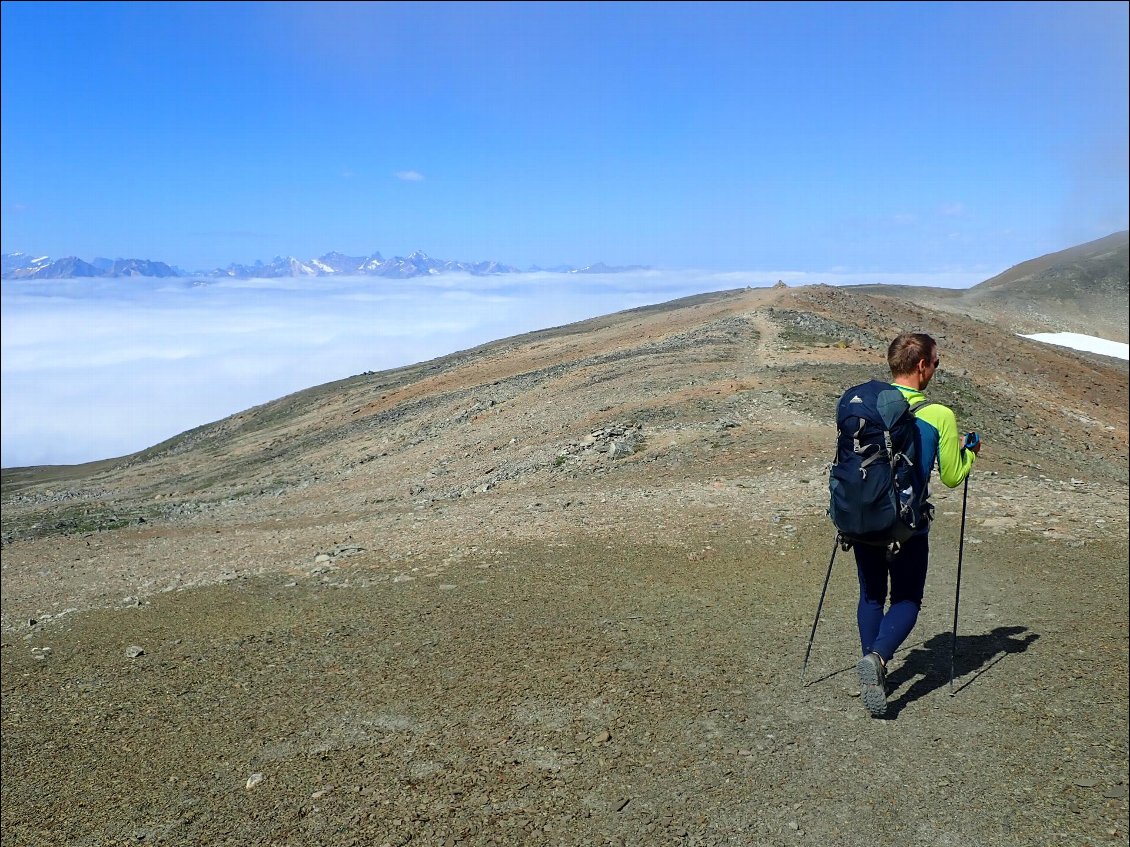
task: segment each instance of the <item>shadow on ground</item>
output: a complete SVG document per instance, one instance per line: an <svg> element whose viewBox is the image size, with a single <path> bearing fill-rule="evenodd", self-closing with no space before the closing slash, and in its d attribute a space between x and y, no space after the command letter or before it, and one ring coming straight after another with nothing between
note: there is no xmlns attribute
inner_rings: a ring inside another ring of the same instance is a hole
<svg viewBox="0 0 1130 847"><path fill-rule="evenodd" d="M886 719L894 719L906 706L940 688L949 687L951 680L951 661L955 694L975 681L1008 655L1023 652L1040 636L1022 626L1003 626L981 635L958 635L955 642L951 633L937 634L912 650L901 665L893 670L887 677L889 692ZM899 689L908 682L910 687L900 694Z"/></svg>

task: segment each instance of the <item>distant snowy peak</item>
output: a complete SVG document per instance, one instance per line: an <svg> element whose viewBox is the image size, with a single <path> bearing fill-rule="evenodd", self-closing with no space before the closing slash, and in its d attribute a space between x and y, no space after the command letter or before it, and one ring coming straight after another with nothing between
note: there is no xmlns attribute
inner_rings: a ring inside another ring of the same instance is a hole
<svg viewBox="0 0 1130 847"><path fill-rule="evenodd" d="M267 278L313 276L372 276L402 279L453 272L462 272L477 275L499 274L520 272L520 269L494 261L486 261L473 263L434 259L422 251L416 251L405 257L383 258L380 252L376 252L367 257L353 257L335 251L304 263L292 258L277 258L268 264L258 263L249 266L234 264L225 269L211 272L209 276L244 278Z"/></svg>
<svg viewBox="0 0 1130 847"><path fill-rule="evenodd" d="M2 258L2 274L4 278L18 271L36 271L51 264L51 259L47 256L33 257L20 252L4 254Z"/></svg>
<svg viewBox="0 0 1130 847"><path fill-rule="evenodd" d="M587 274L610 273L620 273L625 272L649 270L649 267L640 265L620 266L609 266L602 262L579 269L568 269L569 273Z"/></svg>
<svg viewBox="0 0 1130 847"><path fill-rule="evenodd" d="M62 279L88 277L200 277L245 279L262 278L291 278L341 276L371 276L400 279L448 273L465 273L477 276L520 273L522 269L494 261L466 262L434 259L422 251L416 251L405 257L383 258L379 251L365 257L354 257L333 251L315 259L301 260L291 256L274 258L270 263L258 261L250 265L234 263L225 268L188 273L162 262L139 259L116 259L96 258L89 262L73 257L53 261L47 256L34 257L23 253L3 254L2 279ZM616 267L598 263L578 269L568 265L548 268L531 267L529 271L588 274L615 273L649 269L638 265Z"/></svg>
<svg viewBox="0 0 1130 847"><path fill-rule="evenodd" d="M53 261L48 257L29 258L19 253L3 255L1 278L7 279L61 279L93 277L175 277L180 275L178 271L165 263L138 259L110 259L97 258L90 263L76 257L69 257Z"/></svg>
<svg viewBox="0 0 1130 847"><path fill-rule="evenodd" d="M323 274L356 275L365 273L363 268L370 264L374 267L384 261L379 252L369 257L351 257L339 252L330 252L317 259L311 261L310 264L315 267Z"/></svg>
<svg viewBox="0 0 1130 847"><path fill-rule="evenodd" d="M148 260L136 259L115 259L101 275L111 277L175 277L181 275L178 271L166 263Z"/></svg>

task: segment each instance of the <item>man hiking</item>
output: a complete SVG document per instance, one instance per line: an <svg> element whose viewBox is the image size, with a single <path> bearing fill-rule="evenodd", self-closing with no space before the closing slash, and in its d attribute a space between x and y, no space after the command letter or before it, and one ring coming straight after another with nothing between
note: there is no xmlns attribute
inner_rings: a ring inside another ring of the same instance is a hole
<svg viewBox="0 0 1130 847"><path fill-rule="evenodd" d="M913 629L921 607L928 564L928 543L929 519L890 555L884 547L867 544L854 544L860 590L857 618L863 656L857 665L862 701L872 716L884 715L887 707L886 665ZM936 340L923 333L901 333L890 343L887 357L895 388L899 390L913 409L920 441L914 490L920 492L924 512L929 512L927 483L936 464L942 483L953 489L965 481L980 450L980 439L959 436L954 411L941 404L927 401L923 393L940 364ZM884 613L889 581L890 605Z"/></svg>

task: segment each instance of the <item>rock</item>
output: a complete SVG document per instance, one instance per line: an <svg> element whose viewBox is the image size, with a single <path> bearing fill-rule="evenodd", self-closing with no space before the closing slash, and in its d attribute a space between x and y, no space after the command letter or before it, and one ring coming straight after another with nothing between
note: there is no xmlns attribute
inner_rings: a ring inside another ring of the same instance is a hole
<svg viewBox="0 0 1130 847"><path fill-rule="evenodd" d="M365 552L365 548L359 545L353 544L338 545L329 552L329 555L334 558L354 555Z"/></svg>
<svg viewBox="0 0 1130 847"><path fill-rule="evenodd" d="M126 657L133 659L144 655L145 650L141 647L136 645L132 645L126 648L125 653Z"/></svg>
<svg viewBox="0 0 1130 847"><path fill-rule="evenodd" d="M616 459L624 458L633 454L635 449L623 440L618 440L613 442L609 448L608 452L609 458Z"/></svg>
<svg viewBox="0 0 1130 847"><path fill-rule="evenodd" d="M257 771L249 776L246 782L246 788L251 789L260 784L264 780L264 775Z"/></svg>

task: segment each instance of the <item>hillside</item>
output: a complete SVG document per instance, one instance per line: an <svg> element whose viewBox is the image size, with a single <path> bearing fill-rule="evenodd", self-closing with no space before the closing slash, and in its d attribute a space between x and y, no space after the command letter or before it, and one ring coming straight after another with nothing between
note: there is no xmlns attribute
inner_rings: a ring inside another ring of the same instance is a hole
<svg viewBox="0 0 1130 847"><path fill-rule="evenodd" d="M280 398L121 459L77 467L3 472L3 831L5 843L478 844L1124 844L1127 828L1128 365L1033 342L951 307L925 306L888 292L820 287L722 291L511 338L397 371L362 374ZM838 557L805 688L797 678L833 539L824 511L834 403L844 386L885 373L885 346L900 329L923 329L939 339L942 366L929 391L986 441L968 490L956 696L946 697L962 492L937 486L933 560L921 622L894 666L891 719L869 720L854 694L854 576L848 553ZM1030 287L1038 267L1003 283Z"/></svg>
<svg viewBox="0 0 1130 847"><path fill-rule="evenodd" d="M890 294L937 308L957 312L1025 334L1041 332L1076 332L1122 342L1130 341L1127 316L1130 312L1130 232L1124 231L1100 239L1021 263L994 277L968 289L952 290L902 286L861 286L859 290L876 294Z"/></svg>

